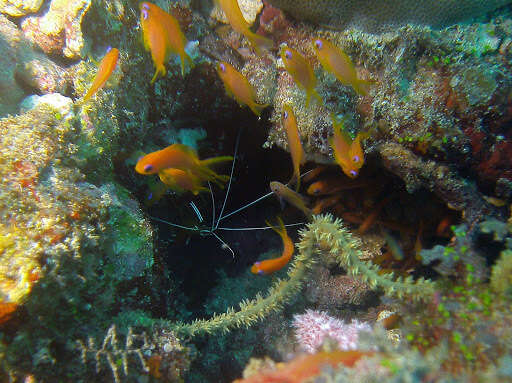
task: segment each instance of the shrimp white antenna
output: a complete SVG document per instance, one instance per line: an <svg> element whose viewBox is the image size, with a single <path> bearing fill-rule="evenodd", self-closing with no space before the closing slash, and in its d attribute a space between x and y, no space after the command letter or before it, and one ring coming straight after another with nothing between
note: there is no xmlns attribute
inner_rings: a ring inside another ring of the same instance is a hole
<svg viewBox="0 0 512 383"><path fill-rule="evenodd" d="M195 213L198 218L200 223L204 220L199 210L193 201L190 201L189 204Z"/></svg>
<svg viewBox="0 0 512 383"><path fill-rule="evenodd" d="M216 237L222 244L222 247L224 247L228 249L231 253L233 258L235 258L235 254L231 247L223 240L222 240L220 236L219 236L213 231L209 232Z"/></svg>
<svg viewBox="0 0 512 383"><path fill-rule="evenodd" d="M227 188L224 200L219 216L219 218L216 225L215 224L215 229L218 227L220 222L229 196L232 179L237 156L238 149L242 128L240 128L239 133L238 131L235 147L232 164Z"/></svg>

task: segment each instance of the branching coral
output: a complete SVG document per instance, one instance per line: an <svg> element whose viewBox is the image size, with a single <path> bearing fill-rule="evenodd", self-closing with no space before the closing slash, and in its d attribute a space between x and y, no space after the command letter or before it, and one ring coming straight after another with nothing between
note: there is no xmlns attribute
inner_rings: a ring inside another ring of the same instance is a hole
<svg viewBox="0 0 512 383"><path fill-rule="evenodd" d="M381 274L379 266L366 261L361 260L362 254L359 243L343 225L340 219L334 219L330 214L316 216L313 222L307 225L307 230L302 232L302 240L298 246L301 254L310 254L315 253L333 258L339 266L345 269L349 275L360 279L367 283L373 288L382 288L387 295L401 298L409 296L415 300L425 299L432 295L435 286L433 282L420 278L414 282L410 276L406 278L393 276L393 273Z"/></svg>
<svg viewBox="0 0 512 383"><path fill-rule="evenodd" d="M314 263L314 259L308 254L301 253L295 256L287 273L288 279L284 280L277 280L271 287L265 297L259 294L252 300L248 300L240 302L240 310L236 311L232 308L228 309L225 313L214 315L211 319L205 320L197 320L189 324L179 324L171 327L178 332L183 333L191 336L202 333L212 333L218 331L229 332L232 328L247 327L269 315L270 313L281 310L284 304L292 298L300 290L309 270Z"/></svg>
<svg viewBox="0 0 512 383"><path fill-rule="evenodd" d="M189 324L170 324L171 328L177 332L192 336L203 333L213 333L219 331L227 332L234 328L247 327L269 315L270 313L281 310L284 304L288 301L301 289L309 270L316 261L318 256L324 256L331 257L352 276L359 278L374 288L382 288L386 294L400 298L409 296L415 300L425 299L432 295L435 285L431 281L420 278L413 283L412 277L395 277L393 273L380 275L378 266L360 259L362 254L359 243L344 227L339 219L335 219L330 215L319 215L314 217L313 222L307 225L307 229L300 231L301 239L297 246L299 252L291 263L286 280L277 280L272 286L264 297L259 294L252 300L241 301L239 311L232 308L207 320L197 320Z"/></svg>
<svg viewBox="0 0 512 383"><path fill-rule="evenodd" d="M81 359L85 365L92 355L96 363L96 371L98 374L102 367L103 363L107 363L111 370L116 383L120 381L120 367L116 361L121 360L124 374L126 377L128 374L128 364L129 358L134 357L139 360L144 370L149 370L143 355L143 350L151 348L146 335L147 334L138 335L134 334L130 328L125 340L125 344L120 346L117 337L116 327L111 325L102 343L101 348L98 349L93 338L89 338L87 344L79 340L77 344L81 352ZM137 343L143 343L138 346Z"/></svg>

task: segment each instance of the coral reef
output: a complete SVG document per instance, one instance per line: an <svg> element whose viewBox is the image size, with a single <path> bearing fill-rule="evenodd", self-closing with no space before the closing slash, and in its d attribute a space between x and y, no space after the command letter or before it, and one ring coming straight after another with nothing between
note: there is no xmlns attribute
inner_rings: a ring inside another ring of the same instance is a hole
<svg viewBox="0 0 512 383"><path fill-rule="evenodd" d="M0 3L0 13L6 14L10 16L17 17L24 16L31 13L36 13L40 8L43 3L43 0L2 0Z"/></svg>
<svg viewBox="0 0 512 383"><path fill-rule="evenodd" d="M66 58L71 59L81 58L83 54L84 44L81 27L82 19L88 10L91 4L91 0L52 0L48 10L43 16L31 16L24 19L21 25L24 35L32 42L38 45L46 54L59 54Z"/></svg>
<svg viewBox="0 0 512 383"><path fill-rule="evenodd" d="M360 331L371 331L371 327L367 323L354 320L350 323L344 323L344 321L331 317L324 312L320 312L312 310L308 310L303 314L295 315L292 324L295 329L295 336L300 348L310 353L317 351L323 343L329 339L334 340L337 344L337 348L341 350L351 350L358 349L358 339Z"/></svg>
<svg viewBox="0 0 512 383"><path fill-rule="evenodd" d="M508 0L494 0L483 3L477 0L466 0L458 2L450 0L430 0L419 3L411 0L403 0L394 2L392 6L379 1L337 0L324 0L320 1L304 0L299 2L290 0L269 0L271 4L288 12L299 20L306 20L336 28L357 27L372 31L381 30L385 27L389 28L408 23L417 23L429 25L436 27L443 27L468 18L484 14L508 3Z"/></svg>

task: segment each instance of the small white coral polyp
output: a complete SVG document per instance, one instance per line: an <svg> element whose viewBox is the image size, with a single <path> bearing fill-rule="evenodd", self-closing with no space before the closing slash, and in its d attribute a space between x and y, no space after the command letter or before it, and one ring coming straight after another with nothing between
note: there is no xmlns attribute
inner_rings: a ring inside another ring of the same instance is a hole
<svg viewBox="0 0 512 383"><path fill-rule="evenodd" d="M308 353L313 353L329 338L336 341L340 350L352 350L358 348L358 339L360 331L371 331L371 327L368 323L355 320L348 324L342 320L329 316L326 312L313 310L308 310L303 314L295 315L292 325L295 329L295 337L301 348Z"/></svg>

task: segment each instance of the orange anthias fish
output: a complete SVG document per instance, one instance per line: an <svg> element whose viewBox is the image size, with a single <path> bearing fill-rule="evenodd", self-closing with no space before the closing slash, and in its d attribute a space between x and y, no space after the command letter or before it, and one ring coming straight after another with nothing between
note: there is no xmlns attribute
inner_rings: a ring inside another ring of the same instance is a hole
<svg viewBox="0 0 512 383"><path fill-rule="evenodd" d="M116 67L119 55L119 50L116 48L111 48L109 47L106 54L101 61L96 75L92 84L90 88L86 94L83 98L82 102L84 103L88 101L92 95L94 95L98 90L102 88Z"/></svg>
<svg viewBox="0 0 512 383"><path fill-rule="evenodd" d="M251 267L251 273L261 275L266 275L272 273L281 269L289 262L292 257L294 250L294 245L292 241L288 235L282 219L278 217L279 228L267 223L270 227L280 235L282 239L284 247L282 254L280 257L257 262Z"/></svg>
<svg viewBox="0 0 512 383"><path fill-rule="evenodd" d="M335 159L342 169L345 174L351 178L357 177L360 169L364 163L364 154L361 145L361 134L360 132L353 141L350 136L343 128L343 121L337 121L333 117L333 123L334 135L328 140L334 152Z"/></svg>
<svg viewBox="0 0 512 383"><path fill-rule="evenodd" d="M257 104L255 101L256 95L253 88L244 75L237 71L233 66L226 62L219 62L217 65L217 71L224 84L227 93L231 96L241 105L247 105L258 117L264 108L268 106L268 104Z"/></svg>
<svg viewBox="0 0 512 383"><path fill-rule="evenodd" d="M304 164L305 160L305 154L301 143L296 120L295 116L292 109L290 105L284 105L282 115L282 123L285 128L287 136L288 143L288 147L292 158L294 173L293 179L294 178L296 185L295 191L298 191L300 187L300 165Z"/></svg>
<svg viewBox="0 0 512 383"><path fill-rule="evenodd" d="M318 196L338 193L340 191L353 189L365 187L371 184L368 180L359 181L361 180L349 180L342 178L337 178L335 179L331 178L327 178L315 182L310 185L307 190L308 195Z"/></svg>
<svg viewBox="0 0 512 383"><path fill-rule="evenodd" d="M182 193L186 191L191 191L195 196L201 192L209 192L208 188L202 186L200 178L192 173L179 169L173 168L169 168L160 171L158 174L161 181L170 189L178 193ZM224 175L218 175L215 179L211 180L221 187L229 180L229 177Z"/></svg>
<svg viewBox="0 0 512 383"><path fill-rule="evenodd" d="M152 84L160 74L163 76L167 73L164 65L168 60L171 54L179 54L181 61L181 74L184 75L186 62L193 68L193 61L186 52L185 48L187 41L176 19L156 5L148 2L143 2L140 4L141 16L141 22L145 49L150 51L156 70L151 82Z"/></svg>
<svg viewBox="0 0 512 383"><path fill-rule="evenodd" d="M230 156L223 156L215 157L203 160L199 159L196 152L191 148L182 144L174 144L164 149L150 153L140 158L135 166L135 170L139 173L145 175L156 174L170 168L178 169L189 173L190 175L198 178L200 182L211 181L221 183L224 181L226 176L221 176L208 167L219 162L231 161L234 158ZM164 179L170 176L164 174Z"/></svg>
<svg viewBox="0 0 512 383"><path fill-rule="evenodd" d="M322 104L322 99L316 91L315 89L317 80L311 67L307 60L297 51L287 46L282 46L280 54L287 72L291 75L297 85L306 91L306 106L308 106L312 95Z"/></svg>
<svg viewBox="0 0 512 383"><path fill-rule="evenodd" d="M355 91L360 95L366 95L373 81L362 80L358 78L355 68L349 56L344 53L341 49L335 46L327 40L322 38L315 38L313 41L313 45L318 58L325 70L333 74L342 84L352 86Z"/></svg>
<svg viewBox="0 0 512 383"><path fill-rule="evenodd" d="M289 188L285 185L281 183L276 181L270 182L270 187L273 193L278 197L281 202L286 201L300 210L311 220L312 214L310 209L306 205L304 198L299 194Z"/></svg>
<svg viewBox="0 0 512 383"><path fill-rule="evenodd" d="M261 47L271 48L273 44L272 40L252 32L249 28L249 25L243 16L238 4L238 0L216 0L216 2L223 10L230 24L235 31L243 35L247 38L258 55L261 55Z"/></svg>
<svg viewBox="0 0 512 383"><path fill-rule="evenodd" d="M347 351L336 350L329 352L319 352L312 354L301 355L277 369L273 370L264 370L247 378L235 380L234 383L303 383L320 374L323 368L330 365L333 369L339 365L343 365L347 367L352 367L363 357L367 356L370 357L376 353L372 351L347 350Z"/></svg>

